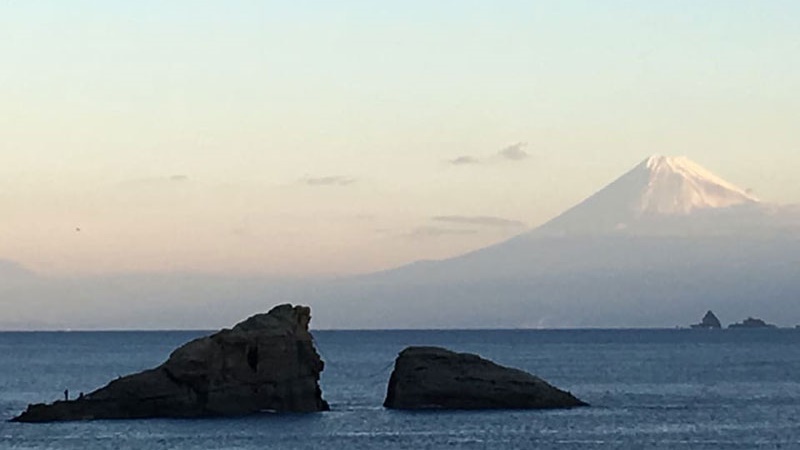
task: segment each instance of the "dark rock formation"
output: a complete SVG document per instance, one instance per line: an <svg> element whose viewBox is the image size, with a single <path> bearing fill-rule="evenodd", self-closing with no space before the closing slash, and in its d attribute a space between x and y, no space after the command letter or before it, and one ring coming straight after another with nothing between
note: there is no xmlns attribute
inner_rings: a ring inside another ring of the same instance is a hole
<svg viewBox="0 0 800 450"><path fill-rule="evenodd" d="M519 409L566 408L588 405L568 392L557 389L541 379L523 371L501 366L473 354L457 353L439 347L408 347L400 353L395 363L395 367L390 379L384 406L395 409Z"/></svg>
<svg viewBox="0 0 800 450"><path fill-rule="evenodd" d="M703 318L699 324L695 324L691 325L691 328L698 329L721 329L721 323L717 317L715 316L713 312L709 310Z"/></svg>
<svg viewBox="0 0 800 450"><path fill-rule="evenodd" d="M760 319L749 317L741 322L732 324L728 327L733 329L740 328L776 328L776 326L772 324L769 324Z"/></svg>
<svg viewBox="0 0 800 450"><path fill-rule="evenodd" d="M244 415L267 410L283 412L308 412L328 410L328 405L322 398L318 382L323 363L315 349L309 331L310 307L281 305L264 314L255 315L233 327L187 343L174 351L166 362L155 368L117 379L106 386L75 400L29 405L27 410L13 420L23 422L164 417L194 417Z"/></svg>

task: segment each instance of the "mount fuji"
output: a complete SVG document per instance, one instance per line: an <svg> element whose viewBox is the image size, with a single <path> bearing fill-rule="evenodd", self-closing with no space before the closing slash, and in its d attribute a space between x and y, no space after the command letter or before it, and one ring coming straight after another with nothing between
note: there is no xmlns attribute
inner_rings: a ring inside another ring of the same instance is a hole
<svg viewBox="0 0 800 450"><path fill-rule="evenodd" d="M505 241L449 259L418 262L383 272L333 280L289 280L192 274L132 275L62 279L40 276L13 263L0 261L0 306L5 312L0 329L127 328L214 328L277 302L299 302L313 306L317 328L361 329L412 328L507 328L670 327L695 323L711 308L725 325L751 316L784 326L800 324L800 207L769 204L683 157L650 157L598 192L543 225Z"/></svg>
<svg viewBox="0 0 800 450"><path fill-rule="evenodd" d="M394 326L403 328L614 327L671 327L692 322L709 309L731 322L753 315L790 326L800 321L800 208L765 203L751 193L728 182L684 157L652 156L598 192L543 225L501 243L449 259L418 262L392 270L341 281L331 288L335 299L320 300L316 310L339 326L361 328Z"/></svg>

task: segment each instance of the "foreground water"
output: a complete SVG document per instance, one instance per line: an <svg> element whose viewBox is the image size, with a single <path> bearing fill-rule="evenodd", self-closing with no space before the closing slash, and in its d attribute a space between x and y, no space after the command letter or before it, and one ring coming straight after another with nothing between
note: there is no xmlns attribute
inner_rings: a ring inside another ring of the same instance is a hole
<svg viewBox="0 0 800 450"><path fill-rule="evenodd" d="M89 392L116 377L160 364L174 348L204 332L118 332L0 333L0 449L219 449L405 449L466 448L485 449L576 448L800 448L800 330L535 330L504 331L316 331L315 336L326 366L322 381L324 397L331 403L332 412L306 415L267 414L237 419L109 421L38 424L5 423L32 402L56 400L67 387L72 393ZM503 364L528 370L574 393L593 407L561 411L401 412L384 410L381 405L394 356L406 345L442 345L455 350L475 352Z"/></svg>

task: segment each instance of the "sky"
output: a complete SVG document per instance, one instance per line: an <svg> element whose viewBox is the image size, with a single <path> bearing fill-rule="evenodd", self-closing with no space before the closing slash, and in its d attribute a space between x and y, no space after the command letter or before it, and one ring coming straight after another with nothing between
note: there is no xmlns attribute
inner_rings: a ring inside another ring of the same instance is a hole
<svg viewBox="0 0 800 450"><path fill-rule="evenodd" d="M435 1L374 2L362 1L70 1L0 1L0 258L51 275L185 272L300 276L351 274L381 270L418 260L448 257L498 242L542 224L604 186L652 154L684 155L769 202L800 203L800 134L796 133L800 109L800 3L793 1Z"/></svg>

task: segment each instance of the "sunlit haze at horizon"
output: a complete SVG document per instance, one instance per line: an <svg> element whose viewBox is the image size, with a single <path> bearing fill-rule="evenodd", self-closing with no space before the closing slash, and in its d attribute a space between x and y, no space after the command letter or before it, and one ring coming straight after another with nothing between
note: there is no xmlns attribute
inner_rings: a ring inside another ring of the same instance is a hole
<svg viewBox="0 0 800 450"><path fill-rule="evenodd" d="M800 203L797 169L800 165L800 34L797 30L798 2L459 1L382 3L347 0L339 2L113 2L0 1L0 212L0 257L42 273L59 275L137 272L189 272L304 276L372 272L423 259L446 258L502 241L546 222L600 189L653 154L684 155L769 203Z"/></svg>

